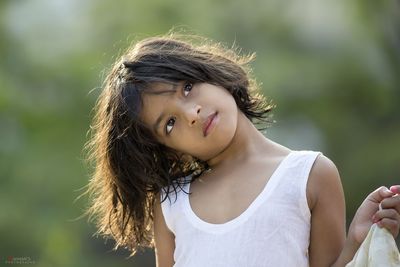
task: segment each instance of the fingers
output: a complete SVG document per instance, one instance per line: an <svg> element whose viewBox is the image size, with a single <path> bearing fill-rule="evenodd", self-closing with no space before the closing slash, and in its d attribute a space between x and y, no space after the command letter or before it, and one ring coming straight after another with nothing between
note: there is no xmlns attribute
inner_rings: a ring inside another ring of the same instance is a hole
<svg viewBox="0 0 400 267"><path fill-rule="evenodd" d="M395 220L387 218L383 218L383 219L377 222L378 227L382 228L386 228L393 236L395 239L399 233L399 224L398 220Z"/></svg>
<svg viewBox="0 0 400 267"><path fill-rule="evenodd" d="M381 205L382 209L395 209L400 215L400 195L398 195L382 200Z"/></svg>
<svg viewBox="0 0 400 267"><path fill-rule="evenodd" d="M383 209L378 211L377 211L373 217L372 216L372 220L375 224L376 223L381 220L382 220L385 218L392 220L396 220L400 221L400 214L394 209Z"/></svg>
<svg viewBox="0 0 400 267"><path fill-rule="evenodd" d="M382 228L383 227L385 228L396 238L399 233L400 225L400 194L400 185L395 185L390 187L390 191L385 187L381 187L376 190L370 194L371 200L376 201L380 199L380 204L382 209L376 212L374 216L372 217L372 221Z"/></svg>
<svg viewBox="0 0 400 267"><path fill-rule="evenodd" d="M390 187L390 191L392 191L394 193L399 194L400 192L400 185L394 185Z"/></svg>
<svg viewBox="0 0 400 267"><path fill-rule="evenodd" d="M370 194L367 198L369 200L379 204L380 202L386 198L391 197L396 194L397 193L395 193L384 186L381 186ZM400 186L392 186L391 188L395 189L393 190L399 190L400 192Z"/></svg>

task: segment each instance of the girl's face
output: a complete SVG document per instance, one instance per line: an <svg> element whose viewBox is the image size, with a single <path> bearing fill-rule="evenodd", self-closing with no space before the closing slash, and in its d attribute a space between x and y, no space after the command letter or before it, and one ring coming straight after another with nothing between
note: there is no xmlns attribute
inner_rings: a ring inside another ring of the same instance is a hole
<svg viewBox="0 0 400 267"><path fill-rule="evenodd" d="M173 149L206 161L216 156L224 150L230 143L236 131L239 110L233 97L227 90L221 87L205 83L199 83L195 84L188 82L181 82L176 84L158 83L154 83L149 93L143 93L143 107L140 117L145 124L152 130L159 142Z"/></svg>

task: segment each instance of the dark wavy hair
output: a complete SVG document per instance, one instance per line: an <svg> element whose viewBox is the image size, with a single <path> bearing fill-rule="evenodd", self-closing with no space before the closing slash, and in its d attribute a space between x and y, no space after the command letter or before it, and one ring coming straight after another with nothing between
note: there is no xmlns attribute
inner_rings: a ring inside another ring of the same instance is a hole
<svg viewBox="0 0 400 267"><path fill-rule="evenodd" d="M189 81L193 83L208 83L223 87L232 94L239 109L255 124L267 127L272 121L269 112L273 109L273 105L257 92L258 86L250 74L249 62L254 58L254 54L246 56L239 56L234 49L228 49L217 43L213 43L199 37L191 38L170 34L165 36L148 38L138 42L130 48L118 59L105 79L102 91L96 103L95 114L91 127L91 136L86 145L89 162L93 164L94 171L86 192L89 196L90 205L86 211L90 220L94 220L99 230L95 233L116 240L115 249L121 246L127 248L133 256L139 248L153 247L153 212L154 202L161 190L177 184L178 178L193 175L194 179L207 169L207 163L188 155L184 155L159 143L151 131L139 118L142 102L141 95L155 82L175 83L182 81ZM166 193L165 197L177 190L175 186Z"/></svg>

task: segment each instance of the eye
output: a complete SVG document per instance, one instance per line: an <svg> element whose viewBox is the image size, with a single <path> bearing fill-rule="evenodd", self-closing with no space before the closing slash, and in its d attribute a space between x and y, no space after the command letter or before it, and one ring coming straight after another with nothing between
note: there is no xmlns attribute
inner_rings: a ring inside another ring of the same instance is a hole
<svg viewBox="0 0 400 267"><path fill-rule="evenodd" d="M183 87L184 95L187 96L192 89L193 87L193 83L187 82L186 82Z"/></svg>
<svg viewBox="0 0 400 267"><path fill-rule="evenodd" d="M175 118L171 118L167 121L165 129L166 130L166 134L169 135L172 130L175 123L176 118L175 120Z"/></svg>

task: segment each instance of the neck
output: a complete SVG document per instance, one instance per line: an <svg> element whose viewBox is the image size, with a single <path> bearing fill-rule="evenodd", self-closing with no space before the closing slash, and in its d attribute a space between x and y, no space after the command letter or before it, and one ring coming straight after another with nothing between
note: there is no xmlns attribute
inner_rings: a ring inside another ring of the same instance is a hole
<svg viewBox="0 0 400 267"><path fill-rule="evenodd" d="M216 156L212 158L207 161L208 165L213 169L216 168L221 167L227 163L230 165L235 162L241 162L250 158L255 155L261 150L265 152L273 149L274 143L268 139L264 136L262 134L242 112L238 112L238 122L236 131L234 136L231 142L226 149Z"/></svg>

